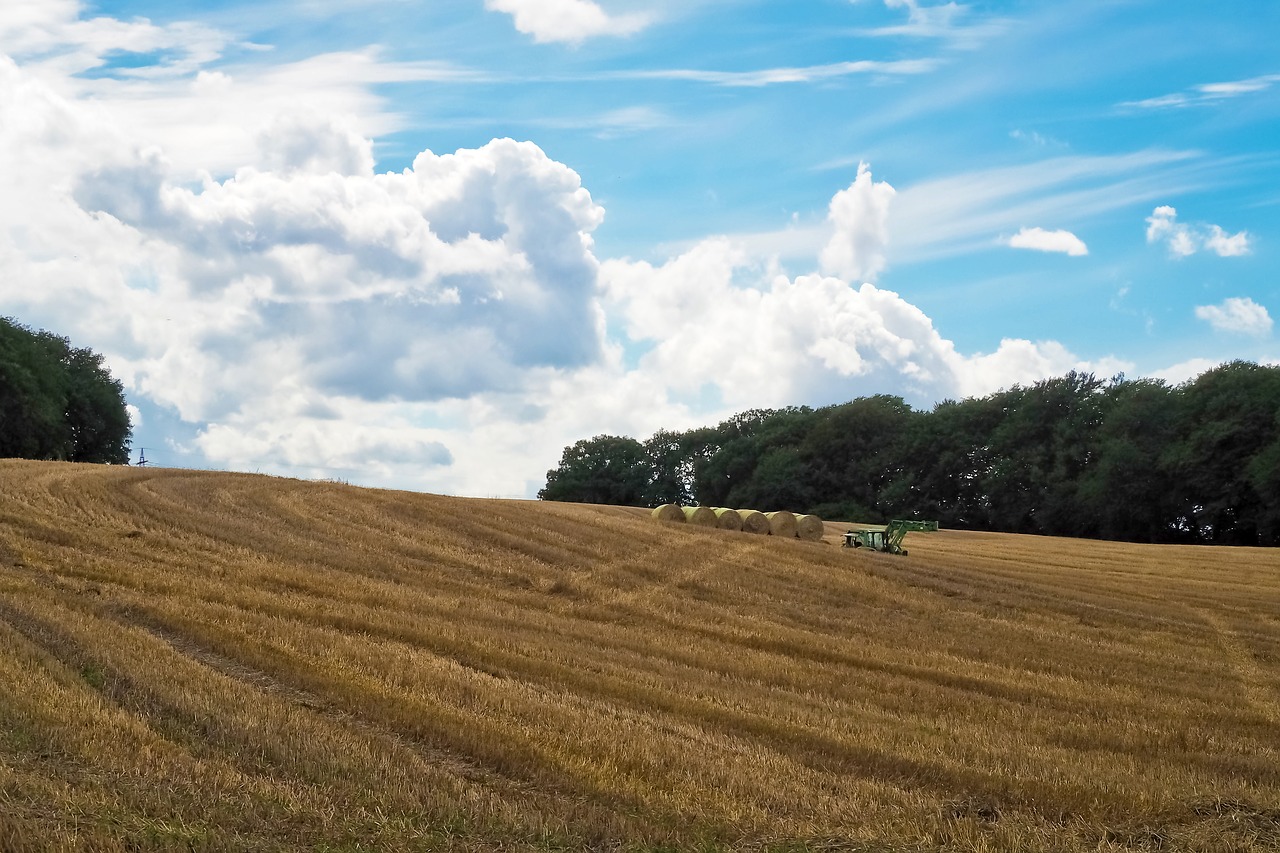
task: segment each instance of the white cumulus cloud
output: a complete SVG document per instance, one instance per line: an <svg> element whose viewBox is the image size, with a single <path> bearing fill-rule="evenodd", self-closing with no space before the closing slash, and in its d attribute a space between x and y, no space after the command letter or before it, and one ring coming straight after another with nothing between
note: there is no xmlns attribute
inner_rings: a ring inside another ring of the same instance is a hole
<svg viewBox="0 0 1280 853"><path fill-rule="evenodd" d="M929 317L897 293L866 282L858 286L831 275L788 276L770 267L753 265L744 249L725 238L707 240L663 265L617 260L603 261L601 273L609 309L625 318L628 338L652 344L637 366L640 373L663 378L676 393L710 395L732 412L746 407L791 405L798 401L830 403L891 390L909 399L926 400L985 394L1015 383L1026 383L1074 369L1117 372L1127 367L1117 363L1086 364L1057 343L1008 339L993 353L964 356L935 329Z"/></svg>
<svg viewBox="0 0 1280 853"><path fill-rule="evenodd" d="M1265 307L1246 297L1233 297L1225 300L1219 305L1198 306L1195 310L1196 317L1208 323L1217 331L1261 337L1268 335L1273 328L1273 321Z"/></svg>
<svg viewBox="0 0 1280 853"><path fill-rule="evenodd" d="M660 263L597 258L593 238L605 215L575 172L531 143L502 139L450 152L422 151L403 172L376 173L371 139L395 126L373 95L372 83L450 72L427 66L387 66L370 52L270 64L254 75L206 70L165 80L93 80L45 63L33 68L0 56L0 161L22 167L0 170L0 299L7 313L102 352L139 412L138 442L176 462L476 495L531 496L566 444L602 432L636 435L703 425L750 407L829 403L889 390L917 404L990 391L1075 369L1116 372L1108 362L1086 363L1054 341L1004 340L993 352L962 354L907 297L873 283L886 265L892 188L863 165L852 184L831 198L828 221L806 256L821 255L819 272L797 275L757 260L728 238L705 241ZM0 20L45 58L59 54L39 39L64 40L80 6L65 2L21 20L6 6ZM120 41L87 35L74 43L77 69ZM111 33L108 20L93 23L92 33Z"/></svg>
<svg viewBox="0 0 1280 853"><path fill-rule="evenodd" d="M255 387L270 394L273 382L237 376L236 365L248 366L269 352L309 383L327 392L366 398L434 399L508 387L521 367L572 366L594 361L601 344L591 303L597 271L588 236L603 216L574 173L531 144L498 139L479 149L440 156L425 151L401 174L374 175L364 147L339 128L290 124L283 130L285 159L279 172L245 169L223 182L208 181L198 190L172 184L154 158L84 176L73 196L83 209L133 231L149 245L149 269L156 279L169 282L174 298L206 306L201 331L186 338L203 355L223 363L202 382L204 400L183 413L205 419L223 411L219 398L235 399ZM171 349L158 360L137 361L140 381L165 376L163 385L182 388L165 364Z"/></svg>
<svg viewBox="0 0 1280 853"><path fill-rule="evenodd" d="M1049 231L1038 227L1028 228L1024 227L1016 234L1007 240L1007 245L1013 248L1029 249L1043 252L1060 253L1072 256L1084 256L1088 254L1088 248L1082 240L1070 231L1062 230Z"/></svg>
<svg viewBox="0 0 1280 853"><path fill-rule="evenodd" d="M579 43L588 38L605 35L619 36L632 34L646 28L651 22L650 16L640 13L610 15L598 4L589 0L485 0L485 8L511 15L517 30L533 37L535 41L542 43L552 42Z"/></svg>
<svg viewBox="0 0 1280 853"><path fill-rule="evenodd" d="M874 182L868 164L860 163L854 183L833 197L829 207L828 220L832 229L831 237L821 254L821 267L824 272L853 281L874 280L886 266L889 235L889 208L896 191L886 182Z"/></svg>
<svg viewBox="0 0 1280 853"><path fill-rule="evenodd" d="M1250 249L1248 233L1243 231L1230 236L1220 227L1212 224L1203 239L1205 249L1223 257L1238 256L1248 254Z"/></svg>
<svg viewBox="0 0 1280 853"><path fill-rule="evenodd" d="M421 153L403 173L374 174L369 142L346 119L285 112L264 127L255 142L264 149L229 178L195 180L157 149L141 147L101 109L61 97L6 59L0 59L0 155L24 169L0 171L0 302L25 323L59 332L102 353L145 419L148 447L165 443L156 432L177 421L190 426L181 444L204 453L204 464L295 474L337 471L357 481L474 493L525 494L547 466L540 461L498 470L492 460L513 461L531 445L529 424L543 420L552 377L591 370L605 359L604 324L596 296L597 266L590 235L604 216L575 173L531 144L502 140L448 154ZM482 431L494 437L489 456L458 449ZM570 443L575 436L549 429L545 442Z"/></svg>
<svg viewBox="0 0 1280 853"><path fill-rule="evenodd" d="M1148 243L1164 243L1172 256L1179 258L1191 256L1202 250L1211 252L1222 257L1240 256L1250 253L1250 238L1246 231L1228 235L1219 225L1198 226L1186 224L1178 221L1177 211L1173 206L1163 205L1155 208L1151 216L1146 219L1147 225L1146 238Z"/></svg>
<svg viewBox="0 0 1280 853"><path fill-rule="evenodd" d="M1206 358L1194 358L1154 371L1150 373L1151 378L1160 379L1172 385L1178 385L1193 380L1205 372L1218 366L1220 362Z"/></svg>

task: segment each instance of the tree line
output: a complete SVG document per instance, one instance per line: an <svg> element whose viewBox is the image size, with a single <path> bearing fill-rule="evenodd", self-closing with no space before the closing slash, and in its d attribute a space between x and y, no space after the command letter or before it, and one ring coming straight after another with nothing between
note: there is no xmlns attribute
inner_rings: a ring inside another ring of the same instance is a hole
<svg viewBox="0 0 1280 853"><path fill-rule="evenodd" d="M131 425L121 383L104 367L102 357L89 349L73 347L69 340L46 331L35 331L9 318L0 317L0 457L10 457L119 464L128 463Z"/></svg>
<svg viewBox="0 0 1280 853"><path fill-rule="evenodd" d="M944 527L1149 542L1280 545L1280 368L1235 360L1176 387L1155 379L1100 378L1077 372L978 398L944 401L928 411L915 410L897 396L878 395L824 408L794 407L742 412L715 426L680 432L660 431L643 442L628 437L601 435L569 446L538 497L547 500L649 506L670 503L794 510L833 519L873 522L898 517L937 519Z"/></svg>

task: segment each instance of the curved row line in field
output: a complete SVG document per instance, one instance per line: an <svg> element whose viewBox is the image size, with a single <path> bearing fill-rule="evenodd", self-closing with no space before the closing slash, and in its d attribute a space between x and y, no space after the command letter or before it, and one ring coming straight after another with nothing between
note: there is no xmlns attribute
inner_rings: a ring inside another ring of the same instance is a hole
<svg viewBox="0 0 1280 853"><path fill-rule="evenodd" d="M942 531L913 544L910 558L865 554L776 536L736 537L692 524L652 525L635 510L562 504L469 500L243 475L0 461L0 850L33 836L104 850L161 843L212 848L582 848L831 846L1091 850L1152 830L1184 850L1227 841L1243 850L1280 840L1280 787L1280 579L1273 551L1167 548Z"/></svg>

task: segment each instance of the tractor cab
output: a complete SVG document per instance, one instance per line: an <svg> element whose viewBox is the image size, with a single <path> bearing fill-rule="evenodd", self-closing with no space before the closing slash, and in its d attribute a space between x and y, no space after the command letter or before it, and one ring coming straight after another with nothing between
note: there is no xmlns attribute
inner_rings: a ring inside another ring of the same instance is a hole
<svg viewBox="0 0 1280 853"><path fill-rule="evenodd" d="M876 551L885 551L885 530L870 530L856 531L852 530L843 535L844 541L843 546L852 548L867 547Z"/></svg>

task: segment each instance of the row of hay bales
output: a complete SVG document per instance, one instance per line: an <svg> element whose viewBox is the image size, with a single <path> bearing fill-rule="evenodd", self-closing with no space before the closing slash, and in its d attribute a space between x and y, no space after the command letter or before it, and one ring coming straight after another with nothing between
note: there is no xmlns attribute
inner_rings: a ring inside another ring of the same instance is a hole
<svg viewBox="0 0 1280 853"><path fill-rule="evenodd" d="M803 514L797 515L785 510L765 513L754 510L685 506L665 504L653 509L652 516L657 521L682 523L764 535L771 535L821 542L824 532L823 522L817 516Z"/></svg>

